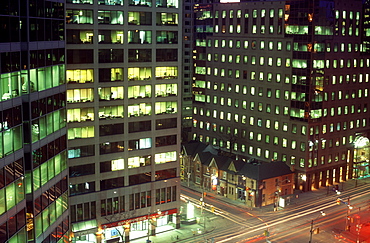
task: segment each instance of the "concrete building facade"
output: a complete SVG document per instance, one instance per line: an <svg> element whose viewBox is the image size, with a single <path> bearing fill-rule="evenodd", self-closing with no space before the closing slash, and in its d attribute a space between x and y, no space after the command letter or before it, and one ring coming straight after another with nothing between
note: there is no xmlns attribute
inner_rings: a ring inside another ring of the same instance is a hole
<svg viewBox="0 0 370 243"><path fill-rule="evenodd" d="M160 0L114 0L68 0L66 10L67 69L66 71L68 112L67 116L68 128L71 216L73 238L75 242L114 242L150 236L170 225L179 225L178 213L180 188L178 159L180 146L181 126L182 30L182 2L177 0L164 1Z"/></svg>
<svg viewBox="0 0 370 243"><path fill-rule="evenodd" d="M211 3L194 4L195 11L200 13L195 16L196 30L204 30L210 21L213 34L205 36L202 31L196 32L194 37L195 61L193 91L194 98L192 138L221 148L248 158L263 161L284 161L296 171L296 188L306 191L325 186L362 175L368 174L369 164L369 68L370 60L364 43L368 35L365 27L367 22L366 5L359 1L350 2L339 1L232 1L215 1Z"/></svg>

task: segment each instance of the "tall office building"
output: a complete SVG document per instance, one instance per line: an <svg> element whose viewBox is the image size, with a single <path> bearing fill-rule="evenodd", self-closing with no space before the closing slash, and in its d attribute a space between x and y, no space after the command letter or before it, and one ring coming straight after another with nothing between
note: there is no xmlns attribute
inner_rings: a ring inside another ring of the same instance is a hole
<svg viewBox="0 0 370 243"><path fill-rule="evenodd" d="M66 93L65 77L64 6L63 1L55 0L2 0L0 4L0 99L0 242L69 242L69 237L67 165Z"/></svg>
<svg viewBox="0 0 370 243"><path fill-rule="evenodd" d="M154 234L172 225L179 225L178 211L179 207L179 158L181 119L181 91L182 33L181 0L67 0L66 15L67 63L66 77L67 83L67 105L70 206L73 240L77 242L115 242L124 238L128 240Z"/></svg>
<svg viewBox="0 0 370 243"><path fill-rule="evenodd" d="M369 7L361 1L332 0L328 1L221 1L211 3L194 4L196 33L194 42L195 50L193 128L193 138L219 147L224 150L252 159L263 161L281 160L290 165L296 172L296 187L304 191L369 174L369 87L369 66L368 43ZM213 34L207 37L203 34L210 22Z"/></svg>

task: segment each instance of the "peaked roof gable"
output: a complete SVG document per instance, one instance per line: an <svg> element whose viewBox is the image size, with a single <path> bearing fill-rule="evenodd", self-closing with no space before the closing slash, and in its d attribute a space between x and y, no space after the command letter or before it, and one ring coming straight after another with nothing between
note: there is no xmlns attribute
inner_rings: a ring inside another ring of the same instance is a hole
<svg viewBox="0 0 370 243"><path fill-rule="evenodd" d="M228 167L228 170L235 172L237 172L235 165L234 166L234 161L231 161Z"/></svg>
<svg viewBox="0 0 370 243"><path fill-rule="evenodd" d="M214 156L211 160L210 165L209 163L209 167L213 166L217 168L218 170L218 167L215 159Z"/></svg>

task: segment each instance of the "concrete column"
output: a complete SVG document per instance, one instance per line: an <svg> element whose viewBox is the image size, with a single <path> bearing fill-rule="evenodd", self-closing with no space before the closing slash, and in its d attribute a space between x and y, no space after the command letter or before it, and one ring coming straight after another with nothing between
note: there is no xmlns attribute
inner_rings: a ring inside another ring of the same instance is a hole
<svg viewBox="0 0 370 243"><path fill-rule="evenodd" d="M150 224L150 234L151 236L155 236L156 234L156 230L157 222L156 220L152 220L152 222Z"/></svg>
<svg viewBox="0 0 370 243"><path fill-rule="evenodd" d="M335 173L334 178L335 176L335 182L338 183L340 182L340 167L336 167L338 168L335 168Z"/></svg>
<svg viewBox="0 0 370 243"><path fill-rule="evenodd" d="M176 215L176 229L179 229L181 226L181 220L180 215L178 212Z"/></svg>
<svg viewBox="0 0 370 243"><path fill-rule="evenodd" d="M129 243L130 241L130 224L126 225L124 225L124 235L125 243Z"/></svg>
<svg viewBox="0 0 370 243"><path fill-rule="evenodd" d="M321 174L321 185L322 187L326 187L327 181L327 175L328 171L326 170L324 170L318 173Z"/></svg>
<svg viewBox="0 0 370 243"><path fill-rule="evenodd" d="M328 170L329 176L328 181L328 185L333 185L333 168L332 168Z"/></svg>
<svg viewBox="0 0 370 243"><path fill-rule="evenodd" d="M320 172L315 172L314 175L315 173L314 186L315 189L319 189L320 185Z"/></svg>
<svg viewBox="0 0 370 243"><path fill-rule="evenodd" d="M354 160L354 149L351 149L349 155L348 162L349 160L348 166L348 170L346 174L348 175L348 179L352 179L353 178L353 174L354 170L353 171L354 162L353 164Z"/></svg>
<svg viewBox="0 0 370 243"><path fill-rule="evenodd" d="M347 177L347 167L348 166L344 165L340 167L342 168L342 177L341 179L344 181L348 180L347 179L346 175ZM351 175L351 178L347 178L350 179L353 177Z"/></svg>

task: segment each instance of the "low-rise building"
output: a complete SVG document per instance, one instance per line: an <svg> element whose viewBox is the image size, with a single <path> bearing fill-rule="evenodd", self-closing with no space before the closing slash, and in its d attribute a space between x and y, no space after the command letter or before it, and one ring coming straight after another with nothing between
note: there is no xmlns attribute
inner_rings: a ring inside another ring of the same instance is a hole
<svg viewBox="0 0 370 243"><path fill-rule="evenodd" d="M200 142L193 141L182 146L181 167L182 179L188 182L188 184L193 183L206 191L212 191L218 194L234 200L240 200L245 201L246 205L250 207L257 207L274 204L275 208L279 206L285 207L286 199L290 200L289 195L293 194L294 186L294 172L283 162L279 161L275 161L268 163L255 160L235 159L232 155L228 156L222 155L213 147Z"/></svg>

